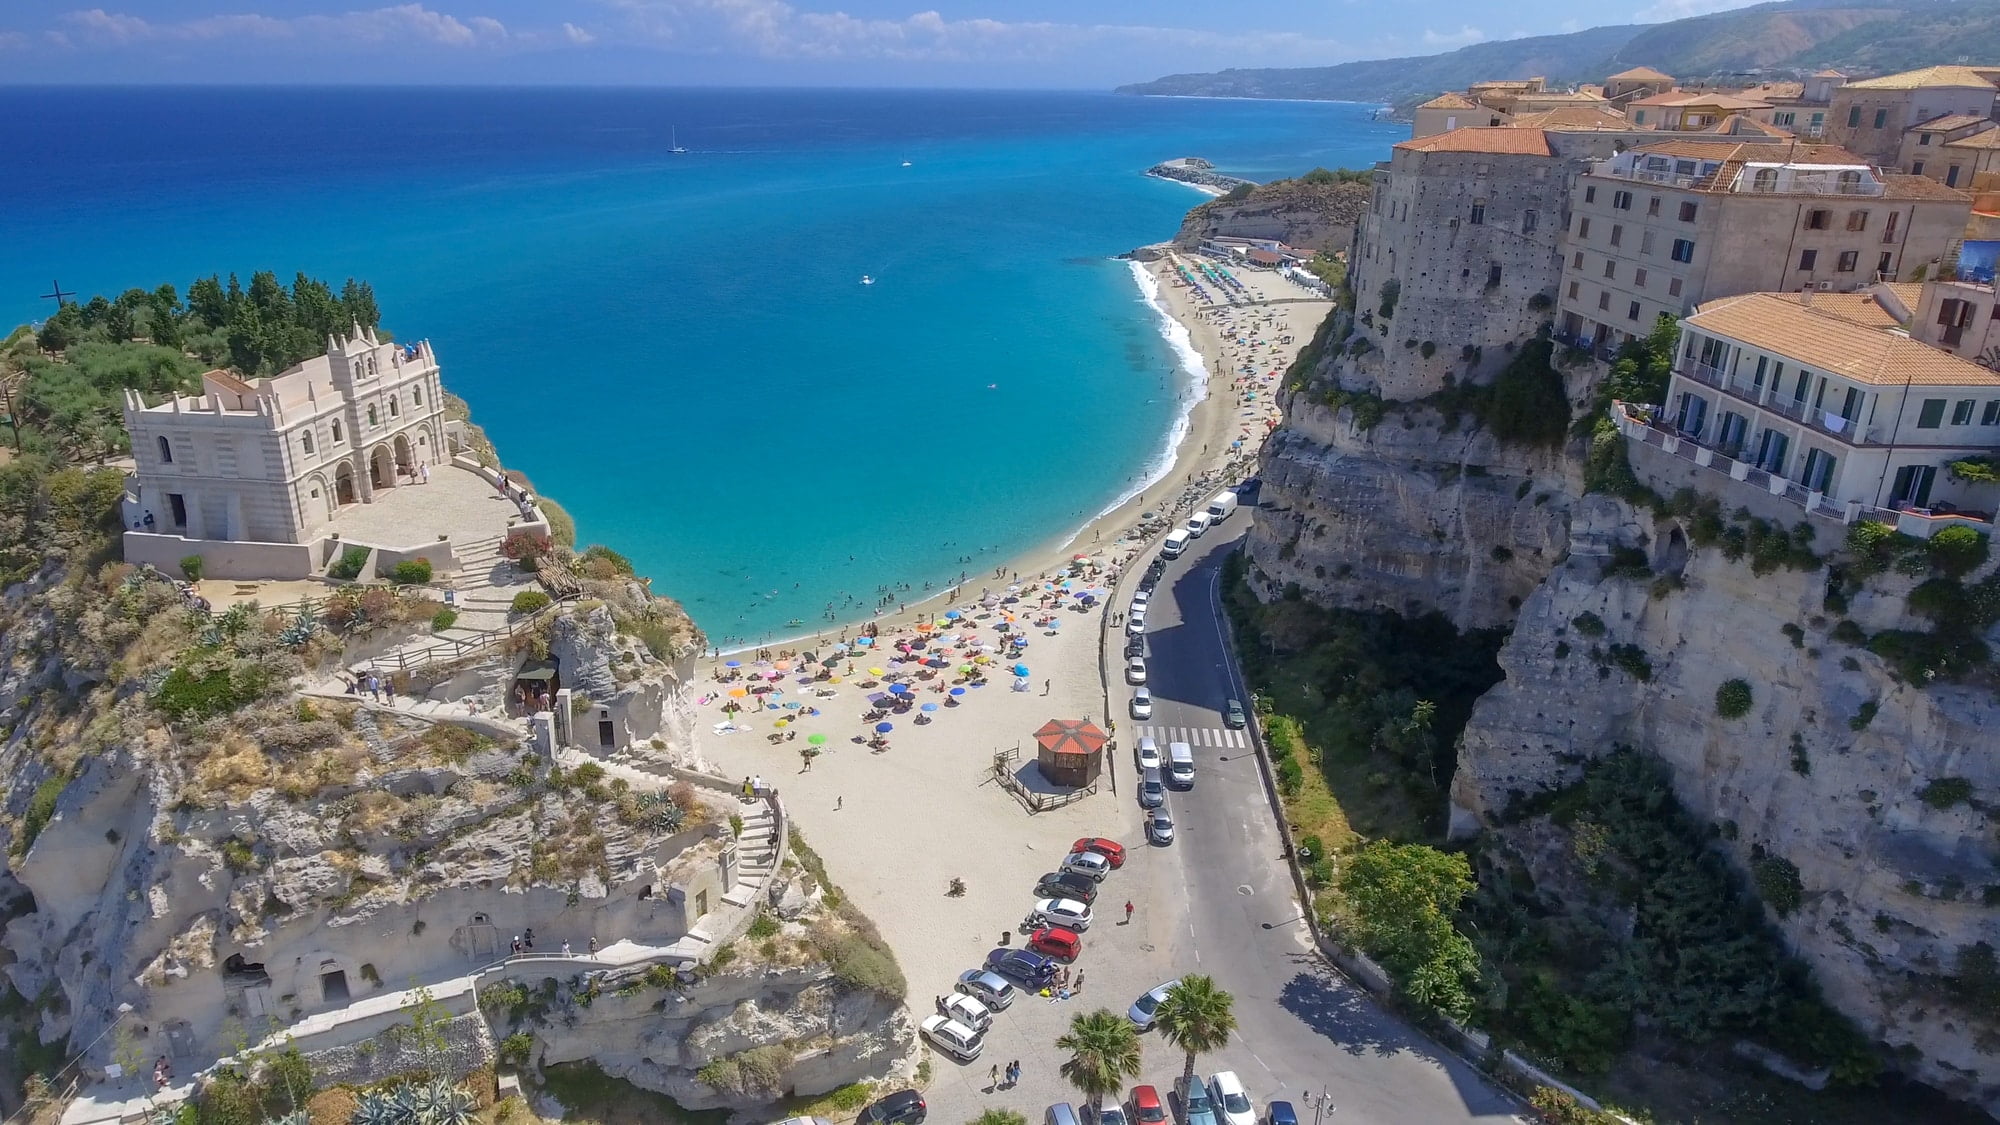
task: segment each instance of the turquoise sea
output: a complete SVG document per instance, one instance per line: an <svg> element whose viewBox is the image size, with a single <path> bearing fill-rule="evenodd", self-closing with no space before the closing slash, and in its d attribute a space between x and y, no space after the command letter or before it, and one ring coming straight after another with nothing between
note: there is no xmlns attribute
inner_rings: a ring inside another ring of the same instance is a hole
<svg viewBox="0 0 2000 1125"><path fill-rule="evenodd" d="M46 316L51 279L86 295L258 268L373 281L391 332L433 340L450 389L465 397L508 461L574 514L582 537L626 552L718 640L771 638L826 624L865 618L884 584L943 585L1066 534L1158 469L1185 390L1154 314L1116 253L1169 236L1199 194L1140 174L1152 162L1192 153L1255 180L1377 161L1408 131L1351 104L1133 98L1091 93L611 89L190 89L0 90L13 173L0 182L0 319Z"/></svg>

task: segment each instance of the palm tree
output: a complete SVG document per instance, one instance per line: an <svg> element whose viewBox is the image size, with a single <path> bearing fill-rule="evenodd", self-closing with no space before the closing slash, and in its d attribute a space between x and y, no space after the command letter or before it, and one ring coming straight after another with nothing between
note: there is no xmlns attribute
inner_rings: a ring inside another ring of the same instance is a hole
<svg viewBox="0 0 2000 1125"><path fill-rule="evenodd" d="M967 1125L1027 1125L1025 1116L1015 1111L990 1107Z"/></svg>
<svg viewBox="0 0 2000 1125"><path fill-rule="evenodd" d="M1233 995L1216 987L1211 976L1190 975L1180 979L1164 996L1155 1013L1155 1023L1167 1042L1185 1051L1186 1059L1182 1080L1183 1089L1192 1081L1197 1055L1217 1051L1225 1046L1238 1025L1233 1013Z"/></svg>
<svg viewBox="0 0 2000 1125"><path fill-rule="evenodd" d="M1089 1100L1091 1121L1097 1120L1104 1096L1120 1092L1126 1081L1141 1074L1141 1050L1136 1031L1129 1020L1106 1008L1073 1017L1068 1033L1056 1040L1057 1047L1071 1056L1059 1066L1060 1073Z"/></svg>

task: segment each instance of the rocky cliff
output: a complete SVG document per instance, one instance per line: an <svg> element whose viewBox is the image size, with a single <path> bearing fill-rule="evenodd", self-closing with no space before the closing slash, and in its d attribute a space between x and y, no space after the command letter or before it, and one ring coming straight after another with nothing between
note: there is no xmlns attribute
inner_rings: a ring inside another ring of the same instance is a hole
<svg viewBox="0 0 2000 1125"><path fill-rule="evenodd" d="M1392 346L1339 310L1287 378L1284 422L1263 448L1263 495L1248 540L1249 582L1267 600L1290 589L1326 606L1447 614L1459 627L1511 630L1498 658L1506 679L1479 700L1462 740L1452 791L1452 830L1463 837L1500 825L1523 804L1576 781L1584 763L1630 744L1668 762L1675 794L1692 814L1715 824L1719 846L1744 879L1796 870L1797 905L1786 888L1767 914L1834 1004L1908 1074L2000 1115L2000 1030L1986 985L2000 938L2000 851L1990 810L2000 809L2000 712L1990 679L1912 686L1909 670L1867 651L1867 635L1928 629L1906 601L1918 578L1887 571L1845 588L1829 574L1847 568L1837 523L1820 524L1813 569L1774 568L1698 545L1693 520L1585 490L1586 443L1575 437L1553 444L1501 440L1489 421L1487 392L1442 379L1418 399L1388 403L1369 392L1368 351ZM1558 368L1572 415L1587 413L1605 368L1585 360ZM1748 685L1753 705L1738 719L1718 713L1717 690L1733 679ZM1758 498L1720 496L1723 511Z"/></svg>
<svg viewBox="0 0 2000 1125"><path fill-rule="evenodd" d="M1189 250L1205 239L1221 236L1277 239L1290 246L1323 251L1345 250L1351 240L1354 225L1369 201L1370 184L1365 181L1313 182L1297 178L1253 186L1246 196L1218 198L1191 209L1173 240L1176 245Z"/></svg>

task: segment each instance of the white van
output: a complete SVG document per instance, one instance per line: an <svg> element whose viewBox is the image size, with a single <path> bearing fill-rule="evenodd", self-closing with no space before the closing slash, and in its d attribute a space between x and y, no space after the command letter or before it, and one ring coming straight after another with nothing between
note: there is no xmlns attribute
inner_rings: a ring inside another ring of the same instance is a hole
<svg viewBox="0 0 2000 1125"><path fill-rule="evenodd" d="M1238 495L1232 490L1225 490L1211 499L1207 506L1206 511L1213 523L1222 523L1238 506Z"/></svg>
<svg viewBox="0 0 2000 1125"><path fill-rule="evenodd" d="M1193 785L1195 776L1195 765L1190 744L1183 742L1173 742L1169 744L1167 776L1170 782L1178 788L1188 788Z"/></svg>
<svg viewBox="0 0 2000 1125"><path fill-rule="evenodd" d="M1214 521L1206 511L1196 513L1187 520L1184 526L1192 537L1199 537L1205 533Z"/></svg>
<svg viewBox="0 0 2000 1125"><path fill-rule="evenodd" d="M1184 529L1176 529L1165 538L1161 550L1161 557L1169 559L1178 558L1185 550L1193 537L1191 533Z"/></svg>

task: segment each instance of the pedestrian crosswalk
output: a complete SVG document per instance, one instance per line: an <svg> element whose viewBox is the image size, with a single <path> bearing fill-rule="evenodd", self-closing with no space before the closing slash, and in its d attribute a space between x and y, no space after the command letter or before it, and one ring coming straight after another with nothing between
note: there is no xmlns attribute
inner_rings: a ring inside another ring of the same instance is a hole
<svg viewBox="0 0 2000 1125"><path fill-rule="evenodd" d="M1163 747L1174 742L1183 742L1193 746L1248 748L1249 744L1246 732L1242 730L1211 728L1193 728L1158 725L1140 725L1135 728L1137 737L1151 737Z"/></svg>

